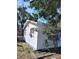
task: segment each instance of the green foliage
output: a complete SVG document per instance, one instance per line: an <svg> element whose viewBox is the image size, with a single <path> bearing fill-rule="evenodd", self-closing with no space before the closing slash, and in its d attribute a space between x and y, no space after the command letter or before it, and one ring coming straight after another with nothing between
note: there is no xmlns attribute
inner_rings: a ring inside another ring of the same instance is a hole
<svg viewBox="0 0 79 59"><path fill-rule="evenodd" d="M38 10L42 9L39 13L40 18L42 15L47 21L48 19L48 27L49 25L48 29L44 29L43 32L47 35L49 36L47 37L51 36L49 34L54 33L54 34L58 32L60 29L58 29L57 25L60 21L61 20L61 16L57 14L57 8L60 7L61 3L60 5L61 0L34 0L31 2L31 6L29 7L34 7ZM37 17L36 15L35 18ZM55 16L55 20L54 18Z"/></svg>
<svg viewBox="0 0 79 59"><path fill-rule="evenodd" d="M33 2L31 2L31 7L34 7L39 10L39 9L43 9L40 13L40 15L42 15L46 17L47 16L51 15L55 15L56 13L57 6L60 1L61 0L33 0Z"/></svg>
<svg viewBox="0 0 79 59"><path fill-rule="evenodd" d="M38 10L38 14L33 14L33 16L30 15L29 13L25 12L25 8L24 7L21 7L17 9L19 10L20 13L16 15L18 16L18 21L20 21L22 29L24 24L26 22L26 19L29 19L29 20L34 20L34 21L37 21L39 15L39 17L43 16L45 19L48 20L48 28L47 29L42 30L45 33L45 35L47 35L47 38L49 38L53 36L52 34L56 34L61 31L61 28L60 28L57 25L61 21L61 15L60 15L57 13L57 8L60 7L61 4L60 3L61 3L61 0L34 0L31 2L29 7L33 8L34 6L36 10ZM21 16L18 15L21 14ZM27 0L24 0L27 1ZM42 10L40 11L40 10ZM27 18L25 19L25 18ZM54 18L56 18L54 19ZM20 20L19 20L20 19Z"/></svg>

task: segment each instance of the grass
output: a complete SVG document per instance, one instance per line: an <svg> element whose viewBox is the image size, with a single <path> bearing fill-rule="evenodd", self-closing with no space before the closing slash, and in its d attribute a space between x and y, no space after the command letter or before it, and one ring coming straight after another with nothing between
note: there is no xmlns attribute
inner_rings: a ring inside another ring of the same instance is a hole
<svg viewBox="0 0 79 59"><path fill-rule="evenodd" d="M36 58L32 51L34 50L28 45L28 44L20 42L21 43L17 43L17 59L36 59Z"/></svg>
<svg viewBox="0 0 79 59"><path fill-rule="evenodd" d="M17 59L37 59L39 57L46 55L52 54L52 52L47 52L43 51L45 52L39 51L35 51L26 43L22 42L18 42L17 45ZM47 57L46 56L46 58L47 58Z"/></svg>

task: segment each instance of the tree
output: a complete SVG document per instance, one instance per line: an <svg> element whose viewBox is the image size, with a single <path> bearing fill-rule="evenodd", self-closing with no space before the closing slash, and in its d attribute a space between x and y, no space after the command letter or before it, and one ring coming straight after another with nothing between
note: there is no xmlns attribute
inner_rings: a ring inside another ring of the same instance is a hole
<svg viewBox="0 0 79 59"><path fill-rule="evenodd" d="M36 18L37 20L37 16L38 15L34 14L33 13L34 17L30 15L30 14L25 11L26 8L24 7L21 7L17 8L17 26L18 32L19 30L22 36L24 35L24 25L26 21L26 20L30 19L28 20L32 20L37 21Z"/></svg>
<svg viewBox="0 0 79 59"><path fill-rule="evenodd" d="M45 29L43 30L47 36L47 39L52 38L54 39L54 36L56 40L56 36L60 31L61 33L61 28L60 28L56 25L61 22L61 15L59 9L61 9L61 0L33 0L31 3L31 7L30 5L31 8L34 7L38 10L42 9L41 10L39 13L39 16L42 17L43 16L48 22L48 29ZM59 12L58 13L58 11L59 11ZM60 26L61 26L61 25L60 24ZM52 35L53 34L55 35Z"/></svg>
<svg viewBox="0 0 79 59"><path fill-rule="evenodd" d="M60 9L61 9L61 0L33 0L31 1L30 2L30 6L28 7L33 8L34 6L37 11L38 9L38 14L33 14L33 16L32 16L25 11L25 9L27 8L23 7L18 8L19 11L18 16L18 20L20 24L21 22L22 34L23 32L23 27L26 20L27 19L29 19L37 21L38 17L44 17L48 22L48 28L49 29L45 30L46 35L47 33L47 38L49 38L55 35L51 35L54 34L56 35L58 32L61 32L61 27L60 29L57 25L61 20L61 16L60 12L56 11ZM25 2L30 0L24 0ZM19 19L20 19L20 20L19 21Z"/></svg>
<svg viewBox="0 0 79 59"><path fill-rule="evenodd" d="M24 23L25 23L28 18L29 20L29 14L26 12L24 7L21 7L17 8L17 23L18 31L19 29L23 37L24 31L23 26L24 28Z"/></svg>
<svg viewBox="0 0 79 59"><path fill-rule="evenodd" d="M29 7L34 7L38 10L42 9L41 10L39 13L40 18L42 15L49 23L49 25L57 27L57 23L60 22L61 18L61 14L57 13L57 9L59 9L61 5L61 0L34 0L31 2L31 6Z"/></svg>

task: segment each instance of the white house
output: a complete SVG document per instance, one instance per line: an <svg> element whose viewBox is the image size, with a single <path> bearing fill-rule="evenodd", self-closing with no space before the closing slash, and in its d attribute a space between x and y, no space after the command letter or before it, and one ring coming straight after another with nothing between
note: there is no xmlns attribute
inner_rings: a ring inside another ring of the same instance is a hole
<svg viewBox="0 0 79 59"><path fill-rule="evenodd" d="M45 42L46 37L41 30L44 28L45 24L40 22L30 21L32 20L27 20L24 26L24 36L25 40L34 50L38 50L43 49L46 47ZM54 47L53 42L54 41L49 40L49 42L48 40L49 44L48 48L50 48Z"/></svg>

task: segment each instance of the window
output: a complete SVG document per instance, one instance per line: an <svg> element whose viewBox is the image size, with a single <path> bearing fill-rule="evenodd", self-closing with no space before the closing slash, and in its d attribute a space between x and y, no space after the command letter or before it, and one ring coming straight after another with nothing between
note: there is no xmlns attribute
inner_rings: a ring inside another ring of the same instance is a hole
<svg viewBox="0 0 79 59"><path fill-rule="evenodd" d="M31 28L30 31L30 37L31 37L35 36L33 35L34 33L34 28Z"/></svg>

